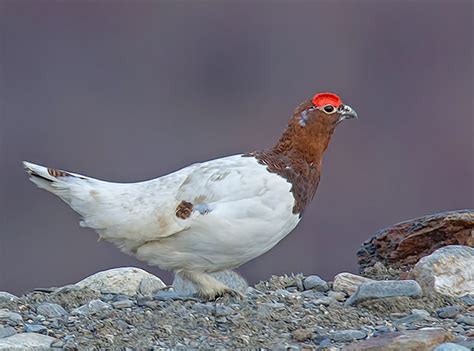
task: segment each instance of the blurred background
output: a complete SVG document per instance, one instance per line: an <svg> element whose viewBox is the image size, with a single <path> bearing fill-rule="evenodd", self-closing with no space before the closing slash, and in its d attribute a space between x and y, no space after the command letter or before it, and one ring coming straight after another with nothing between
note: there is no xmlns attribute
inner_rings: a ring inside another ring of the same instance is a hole
<svg viewBox="0 0 474 351"><path fill-rule="evenodd" d="M171 275L126 256L107 242L98 242L94 231L78 227L79 217L59 199L31 185L21 166L22 159L116 182L132 182L157 177L192 163L270 146L277 140L295 106L319 91L334 91L356 110L361 118L341 124L326 155L322 179L316 197L298 228L271 251L238 269L252 284L273 274L296 272L317 274L328 280L341 271L357 272L356 251L361 243L376 231L393 223L434 212L474 207L473 108L473 1L226 1L16 1L0 0L0 217L0 288L17 294L33 288L69 284L103 269L131 265L141 267L171 282Z"/></svg>

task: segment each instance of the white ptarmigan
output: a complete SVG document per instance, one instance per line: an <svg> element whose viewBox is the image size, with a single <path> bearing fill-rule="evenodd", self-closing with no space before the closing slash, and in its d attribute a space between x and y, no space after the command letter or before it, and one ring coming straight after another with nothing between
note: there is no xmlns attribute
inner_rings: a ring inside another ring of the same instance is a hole
<svg viewBox="0 0 474 351"><path fill-rule="evenodd" d="M305 208L313 198L320 179L322 156L336 127L342 120L357 117L356 112L333 93L320 93L299 105L295 110L286 129L276 144L268 149L230 156L191 165L175 172L152 180L135 183L112 183L73 173L24 162L24 166L36 185L58 196L82 216L81 226L95 229L100 237L117 245L122 251L163 269L173 271L194 283L201 297L211 299L235 292L208 274L237 267L268 251L296 227Z"/></svg>

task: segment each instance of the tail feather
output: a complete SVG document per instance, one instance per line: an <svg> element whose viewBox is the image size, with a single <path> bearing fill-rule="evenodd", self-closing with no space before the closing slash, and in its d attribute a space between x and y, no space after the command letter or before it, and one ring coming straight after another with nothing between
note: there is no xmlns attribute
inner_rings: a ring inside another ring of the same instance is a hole
<svg viewBox="0 0 474 351"><path fill-rule="evenodd" d="M30 180L40 188L44 189L56 195L65 202L82 217L81 226L91 227L99 231L106 227L115 225L120 217L122 204L118 191L124 186L119 184L106 182L67 171L50 168L24 161L23 164L27 172L30 176Z"/></svg>
<svg viewBox="0 0 474 351"><path fill-rule="evenodd" d="M78 180L86 180L91 178L81 175L58 169L50 168L24 161L23 165L26 171L30 176L30 180L39 187L57 195L67 203L70 204L71 200L71 191Z"/></svg>

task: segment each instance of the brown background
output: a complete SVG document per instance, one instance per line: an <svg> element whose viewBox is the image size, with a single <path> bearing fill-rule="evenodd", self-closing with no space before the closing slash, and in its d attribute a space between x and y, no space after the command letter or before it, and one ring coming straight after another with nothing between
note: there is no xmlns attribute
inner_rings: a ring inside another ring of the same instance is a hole
<svg viewBox="0 0 474 351"><path fill-rule="evenodd" d="M251 283L274 274L295 272L314 273L328 279L341 270L356 271L355 250L377 229L396 222L432 212L473 207L473 98L472 1L231 1L225 2L117 1L0 1L1 176L0 289L18 293L28 289L70 283L99 270L126 265L142 266L171 282L169 275L123 254L107 242L96 242L96 233L78 226L78 217L59 200L29 183L19 163L24 159L114 181L126 182L152 178L198 161L246 151L270 145L278 137L295 105L318 91L334 91L359 112L360 120L346 122L337 131L326 157L322 180L315 199L298 228L267 254L243 266L240 270Z"/></svg>

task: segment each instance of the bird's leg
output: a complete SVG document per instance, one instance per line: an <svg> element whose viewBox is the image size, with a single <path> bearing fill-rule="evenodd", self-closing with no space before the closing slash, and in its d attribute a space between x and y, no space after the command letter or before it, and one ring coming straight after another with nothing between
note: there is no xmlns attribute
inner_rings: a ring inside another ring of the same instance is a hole
<svg viewBox="0 0 474 351"><path fill-rule="evenodd" d="M215 300L220 297L227 296L242 298L244 297L240 292L233 290L210 275L205 273L192 271L182 271L178 273L182 278L191 281L195 285L198 295L202 298L208 300Z"/></svg>

